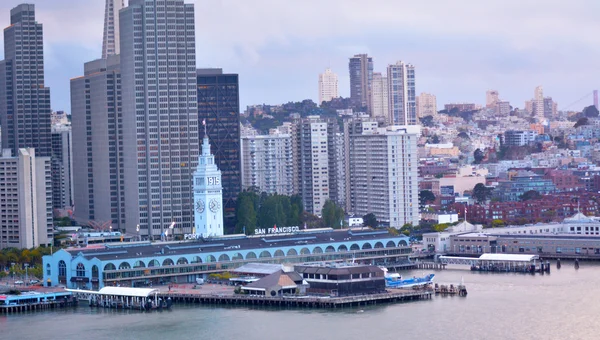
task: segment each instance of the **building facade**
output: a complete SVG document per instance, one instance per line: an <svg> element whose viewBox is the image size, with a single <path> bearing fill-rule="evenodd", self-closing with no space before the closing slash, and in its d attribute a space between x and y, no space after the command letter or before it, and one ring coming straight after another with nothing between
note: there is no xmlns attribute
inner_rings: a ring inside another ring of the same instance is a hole
<svg viewBox="0 0 600 340"><path fill-rule="evenodd" d="M107 59L111 55L116 55L120 54L119 18L119 12L124 6L124 0L106 0L105 4L104 27L103 31L102 52L102 59Z"/></svg>
<svg viewBox="0 0 600 340"><path fill-rule="evenodd" d="M278 194L291 196L293 193L293 187L292 183L293 175L293 164L292 139L290 134L283 134L275 133L267 135L252 135L242 136L241 140L242 170L242 185L243 189L258 188L260 192L266 192L270 194Z"/></svg>
<svg viewBox="0 0 600 340"><path fill-rule="evenodd" d="M221 178L221 173L216 164L214 156L212 155L209 140L206 132L203 139L202 154L199 156L198 165L194 174L194 206L195 210L194 217L194 224L195 228L194 233L197 237L206 237L223 236L223 223L222 196L223 190Z"/></svg>
<svg viewBox="0 0 600 340"><path fill-rule="evenodd" d="M434 118L437 114L437 107L436 96L428 93L422 93L416 98L417 116L420 118L428 116L433 116Z"/></svg>
<svg viewBox="0 0 600 340"><path fill-rule="evenodd" d="M26 249L52 244L53 238L52 199L52 183L50 157L36 157L34 148L20 148L17 156L12 156L12 150L4 149L0 158L0 195L2 199L0 203L0 248L7 248L12 247Z"/></svg>
<svg viewBox="0 0 600 340"><path fill-rule="evenodd" d="M533 107L534 113L533 113L538 122L543 122L545 117L544 116L544 104L543 87L540 85L535 88L533 102Z"/></svg>
<svg viewBox="0 0 600 340"><path fill-rule="evenodd" d="M388 78L377 71L376 73L373 73L372 88L372 110L371 117L379 118L385 121L389 119L388 84Z"/></svg>
<svg viewBox="0 0 600 340"><path fill-rule="evenodd" d="M319 80L318 84L319 88L319 100L318 105L320 105L325 101L330 101L335 98L339 98L338 89L338 78L337 74L333 73L330 68L327 68L323 74L319 74Z"/></svg>
<svg viewBox="0 0 600 340"><path fill-rule="evenodd" d="M494 108L496 104L500 99L499 98L499 92L496 90L490 90L486 91L486 107L489 108Z"/></svg>
<svg viewBox="0 0 600 340"><path fill-rule="evenodd" d="M63 209L73 206L73 173L72 150L72 133L70 125L54 125L52 129L52 205L54 209Z"/></svg>
<svg viewBox="0 0 600 340"><path fill-rule="evenodd" d="M14 156L18 155L18 148L35 148L37 155L43 157L51 157L50 89L44 86L43 26L35 20L35 6L31 4L22 4L10 10L10 25L4 31L4 60L0 62L0 124L2 128L2 147L11 149Z"/></svg>
<svg viewBox="0 0 600 340"><path fill-rule="evenodd" d="M241 176L240 133L239 87L238 74L224 74L221 69L198 69L197 77L198 122L205 120L208 128L207 132L211 139L212 153L215 157L216 164L222 173L223 199L223 206L228 212L235 209L237 196L241 190ZM203 129L200 129L200 137L203 138Z"/></svg>
<svg viewBox="0 0 600 340"><path fill-rule="evenodd" d="M419 220L418 207L418 163L417 148L418 132L399 126L388 126L390 127L356 131L350 135L350 196L353 213L359 216L374 213L378 220L394 228L400 228L405 224L417 225Z"/></svg>
<svg viewBox="0 0 600 340"><path fill-rule="evenodd" d="M86 63L84 67L84 76L71 79L71 96L73 151L73 174L74 219L83 224L91 223L112 225L113 229L118 230L125 228L125 188L123 147L123 127L120 58L117 54L104 59L100 59ZM134 188L129 190L138 191Z"/></svg>
<svg viewBox="0 0 600 340"><path fill-rule="evenodd" d="M390 124L397 125L417 125L416 105L415 74L415 69L413 65L399 61L395 64L389 65L387 69L387 74L389 90L388 89L389 120Z"/></svg>
<svg viewBox="0 0 600 340"><path fill-rule="evenodd" d="M177 225L177 233L190 234L193 226L192 176L197 164L199 147L198 124L198 98L196 69L194 4L184 4L183 0L164 1L156 0L129 0L129 6L119 11L123 133L123 157L125 192L125 228L134 228L139 225L141 235L152 239L160 237L173 222Z"/></svg>
<svg viewBox="0 0 600 340"><path fill-rule="evenodd" d="M366 54L358 54L349 59L350 91L350 97L351 101L354 105L367 108L367 112L371 113L372 97L373 61L373 59Z"/></svg>

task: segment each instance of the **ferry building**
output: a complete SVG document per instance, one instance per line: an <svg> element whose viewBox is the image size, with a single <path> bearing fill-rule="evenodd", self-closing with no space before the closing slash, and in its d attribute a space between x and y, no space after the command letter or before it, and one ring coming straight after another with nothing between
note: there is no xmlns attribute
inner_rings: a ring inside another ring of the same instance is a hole
<svg viewBox="0 0 600 340"><path fill-rule="evenodd" d="M193 190L194 194L194 228L193 232L195 238L221 236L223 235L223 211L221 206L222 200L222 195L221 172L215 163L214 155L211 155L209 139L205 130L202 147L202 153L199 157L198 163L193 180L194 186Z"/></svg>
<svg viewBox="0 0 600 340"><path fill-rule="evenodd" d="M151 241L109 243L82 248L62 249L43 258L44 274L44 286L54 286L61 285L68 288L97 289L107 286L123 286L136 287L170 283L194 283L196 278L203 278L212 273L230 271L247 263L255 262L270 263L299 263L321 261L354 261L369 264L405 263L411 252L408 236L400 235L393 235L384 230L337 230L327 229L300 230L292 227L293 231L289 232L291 228L268 228L265 235L254 236L234 235L187 241L159 242L152 243ZM280 230L287 233L279 234Z"/></svg>

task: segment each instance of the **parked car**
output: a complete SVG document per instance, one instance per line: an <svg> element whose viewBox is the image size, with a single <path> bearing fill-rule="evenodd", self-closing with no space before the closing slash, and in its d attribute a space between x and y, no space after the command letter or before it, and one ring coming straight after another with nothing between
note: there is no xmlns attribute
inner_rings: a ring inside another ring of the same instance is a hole
<svg viewBox="0 0 600 340"><path fill-rule="evenodd" d="M21 285L24 284L24 281L20 280L13 282L17 285Z"/></svg>
<svg viewBox="0 0 600 340"><path fill-rule="evenodd" d="M29 285L30 283L31 285L39 283L40 281L36 279L33 279L29 281Z"/></svg>

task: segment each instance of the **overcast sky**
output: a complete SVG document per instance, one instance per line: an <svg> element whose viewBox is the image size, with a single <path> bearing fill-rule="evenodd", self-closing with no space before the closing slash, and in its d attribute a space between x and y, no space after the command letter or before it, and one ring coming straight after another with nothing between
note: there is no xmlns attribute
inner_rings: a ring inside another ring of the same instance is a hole
<svg viewBox="0 0 600 340"><path fill-rule="evenodd" d="M197 67L222 67L225 72L240 73L241 111L247 105L260 103L275 104L309 98L317 101L317 75L329 66L339 77L340 96L349 97L348 58L354 54L367 53L374 58L375 72L384 72L387 65L401 60L415 64L417 93L428 92L437 95L438 107L449 102L473 102L484 104L486 89L497 89L502 99L511 101L511 105L522 108L524 101L533 97L534 86L543 85L545 96L551 96L559 102L559 108L579 109L592 103L591 91L598 87L600 55L600 1L596 0L485 0L429 0L195 0L196 7ZM44 27L46 85L51 87L53 109L70 111L69 79L83 74L83 63L100 57L101 51L104 0L30 0L36 7L36 18ZM22 2L17 0L0 0L0 27L9 26L9 10ZM2 39L0 56L4 56Z"/></svg>

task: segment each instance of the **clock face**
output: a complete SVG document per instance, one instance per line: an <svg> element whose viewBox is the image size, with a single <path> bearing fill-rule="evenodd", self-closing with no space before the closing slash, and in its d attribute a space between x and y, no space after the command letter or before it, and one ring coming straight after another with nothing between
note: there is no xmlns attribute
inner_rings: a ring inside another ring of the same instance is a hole
<svg viewBox="0 0 600 340"><path fill-rule="evenodd" d="M220 204L218 201L218 200L213 198L213 199L210 200L209 205L209 209L214 213L216 213L220 208Z"/></svg>
<svg viewBox="0 0 600 340"><path fill-rule="evenodd" d="M202 201L201 199L196 202L196 211L199 213L203 213L205 208L205 204L203 200Z"/></svg>

